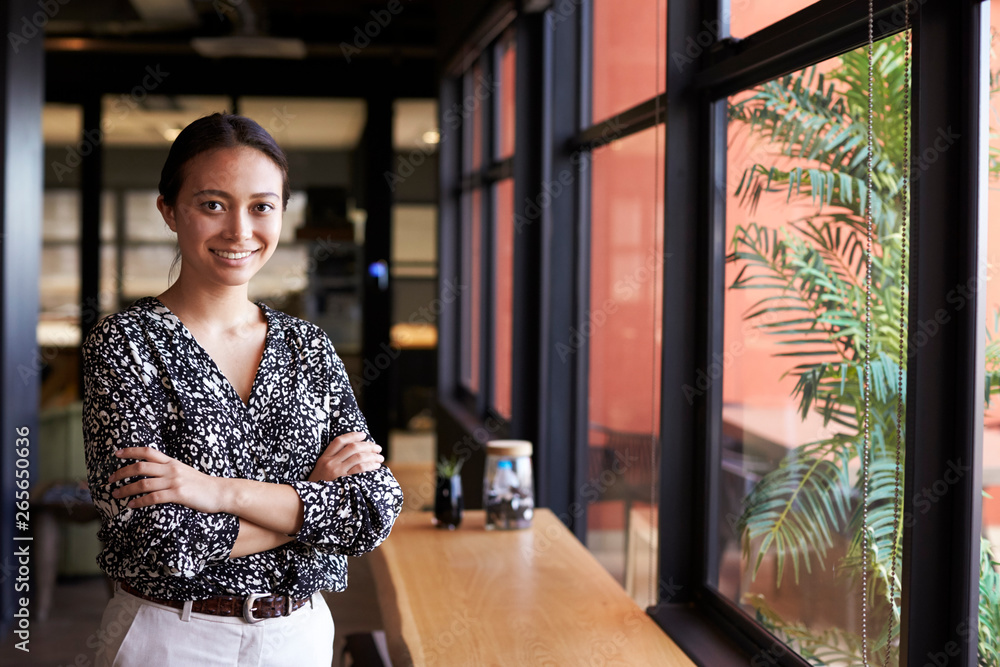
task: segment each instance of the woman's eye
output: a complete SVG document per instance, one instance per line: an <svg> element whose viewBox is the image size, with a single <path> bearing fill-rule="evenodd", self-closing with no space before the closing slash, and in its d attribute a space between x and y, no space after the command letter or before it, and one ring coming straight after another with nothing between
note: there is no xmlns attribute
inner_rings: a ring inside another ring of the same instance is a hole
<svg viewBox="0 0 1000 667"><path fill-rule="evenodd" d="M261 203L256 205L255 205L254 209L258 212L265 213L269 212L274 209L274 206L268 203Z"/></svg>
<svg viewBox="0 0 1000 667"><path fill-rule="evenodd" d="M222 211L222 206L221 202L215 201L209 201L202 204L202 206L211 211Z"/></svg>

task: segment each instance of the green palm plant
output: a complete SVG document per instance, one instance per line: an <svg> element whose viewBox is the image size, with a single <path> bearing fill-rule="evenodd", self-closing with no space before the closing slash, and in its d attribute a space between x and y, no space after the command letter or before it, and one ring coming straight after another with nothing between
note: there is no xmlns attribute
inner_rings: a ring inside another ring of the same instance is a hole
<svg viewBox="0 0 1000 667"><path fill-rule="evenodd" d="M872 253L871 376L868 416L871 449L868 515L870 603L875 609L870 650L895 656L898 643L902 511L896 512L895 474L901 302L902 199L905 129L900 109L905 108L905 38L898 34L875 45L872 187L867 186L868 65L866 48L846 53L832 72L822 75L815 67L762 84L729 105L729 118L778 155L768 154L769 165L757 160L746 169L736 191L742 205L754 214L763 193L785 192L788 201L811 201L817 211L778 228L753 222L735 227L727 260L740 268L729 288L764 290L744 318L776 338L791 366L785 374L795 378L793 393L801 417L816 413L834 435L796 446L746 497L738 524L745 562L754 578L766 557L773 552L779 587L789 562L796 582L802 569L826 568L838 534L848 536L847 553L831 565L856 585L862 572L862 479L858 468L863 455L866 249L865 208L870 196L875 240ZM861 661L861 638L843 628L816 630L782 619L759 594L744 598L756 611L758 620L815 664L853 664ZM980 662L997 666L998 615L995 562L985 540L982 582L992 582L992 596L984 594L980 630ZM987 396L1000 391L1000 343L988 346Z"/></svg>

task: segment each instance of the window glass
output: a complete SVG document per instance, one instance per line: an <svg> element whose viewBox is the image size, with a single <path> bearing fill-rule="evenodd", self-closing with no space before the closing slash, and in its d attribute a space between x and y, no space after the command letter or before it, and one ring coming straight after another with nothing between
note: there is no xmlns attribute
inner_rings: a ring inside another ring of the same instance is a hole
<svg viewBox="0 0 1000 667"><path fill-rule="evenodd" d="M514 195L514 184L512 179L505 179L495 184L495 216L494 253L495 279L493 325L494 338L493 365L493 408L502 416L509 419L511 415L512 331L514 266L514 222L513 217Z"/></svg>
<svg viewBox="0 0 1000 667"><path fill-rule="evenodd" d="M597 123L651 98L665 91L665 75L662 55L666 48L666 0L592 0L592 122Z"/></svg>
<svg viewBox="0 0 1000 667"><path fill-rule="evenodd" d="M516 47L513 37L513 32L509 32L498 46L497 66L498 70L499 92L497 108L496 138L497 142L496 150L498 161L513 156L515 141L516 64Z"/></svg>
<svg viewBox="0 0 1000 667"><path fill-rule="evenodd" d="M467 120L471 114L471 122L464 122L465 160L464 173L474 172L480 169L483 163L482 149L483 145L483 122L484 100L488 99L493 87L483 77L482 68L478 60L471 70L465 75L464 90L464 105L471 105L471 111L467 106L463 106L463 118Z"/></svg>
<svg viewBox="0 0 1000 667"><path fill-rule="evenodd" d="M556 351L567 359L579 349L588 349L588 454L589 478L580 495L591 501L587 510L587 546L642 606L655 602L656 504L651 502L656 490L655 457L659 432L662 324L661 311L663 264L663 173L662 166L664 134L662 124L594 150L592 161L589 308Z"/></svg>
<svg viewBox="0 0 1000 667"><path fill-rule="evenodd" d="M995 273L1000 265L1000 119L1000 69L994 56L990 61L989 159L987 164L989 189L988 193L989 229L987 235L987 263L984 273L979 273L973 291L966 284L964 293L958 292L956 301L965 304L975 290L986 288L986 321L987 341L985 359L986 380L989 391L984 414L982 469L983 492L981 558L980 640L979 645L980 664L1000 663L1000 650L995 641L989 643L988 638L1000 636L1000 576L997 571L997 563L1000 559L1000 395L1000 287L1000 281L996 280ZM995 53L1000 25L1000 0L992 0L990 9L991 33L991 53Z"/></svg>
<svg viewBox="0 0 1000 667"><path fill-rule="evenodd" d="M730 0L730 33L732 37L742 38L752 34L815 3L815 0L770 0L765 3L746 0Z"/></svg>
<svg viewBox="0 0 1000 667"><path fill-rule="evenodd" d="M860 192L865 183L867 68L866 49L860 49L729 97L726 224L727 257L723 348L683 391L689 402L722 384L721 466L718 470L717 568L708 582L813 664L860 664L863 482L861 476L865 326L865 224ZM872 444L869 525L878 526L873 543L872 602L867 611L870 645L881 649L868 660L883 664L884 637L893 606L899 613L900 591L889 597L890 572L902 577L901 535L893 564L893 511L899 362L901 222L904 78L893 74L878 92L876 130L881 152L874 184L875 251L872 368L870 433ZM886 40L886 57L875 62L877 71L902 71L905 40L899 35ZM899 624L892 624L891 664L896 664Z"/></svg>
<svg viewBox="0 0 1000 667"><path fill-rule="evenodd" d="M480 318L482 293L481 282L481 218L482 196L480 188L468 193L462 193L462 285L468 285L469 289L463 291L461 326L462 350L460 369L462 384L470 391L476 394L479 390Z"/></svg>

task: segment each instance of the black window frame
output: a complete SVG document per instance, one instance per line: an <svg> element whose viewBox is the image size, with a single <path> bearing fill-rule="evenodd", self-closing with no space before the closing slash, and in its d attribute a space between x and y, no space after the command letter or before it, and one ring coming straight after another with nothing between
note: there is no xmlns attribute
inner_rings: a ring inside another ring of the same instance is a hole
<svg viewBox="0 0 1000 667"><path fill-rule="evenodd" d="M668 77L667 198L667 247L675 252L665 274L665 313L688 307L695 316L683 322L664 320L663 425L671 425L678 440L694 446L665 449L661 464L661 508L689 506L689 512L661 512L661 575L676 595L649 611L688 653L711 664L746 664L740 659L711 652L704 633L721 632L748 657L783 665L807 665L801 657L780 648L774 637L707 585L712 549L721 404L720 388L708 393L691 408L676 389L695 379L696 368L706 368L721 346L724 239L725 99L730 94L864 45L867 41L867 1L822 0L742 40L720 39L687 73L672 68ZM913 512L913 493L941 476L939 463L957 458L972 462L973 474L964 477L947 500L903 530L901 664L917 665L946 650L950 664L975 666L981 500L982 380L983 294L976 303L958 316L953 326L908 361L904 512ZM960 174L976 174L981 162L983 5L975 1L950 5L939 0L923 0L913 13L913 155L933 142L933 128L955 126L969 140L913 183L908 339L915 334L918 324L944 306L948 288L976 274L985 240L979 178L962 178ZM729 14L726 5L696 6L674 2L668 6L668 51ZM902 29L902 3L875 2L875 40ZM699 251L679 258L677 251L692 248ZM698 146L710 146L701 156Z"/></svg>
<svg viewBox="0 0 1000 667"><path fill-rule="evenodd" d="M498 59L502 42L517 39L518 13L513 2L505 1L496 4L455 56L445 65L441 80L441 99L449 102L440 106L441 141L449 146L442 156L441 184L441 200L448 202L439 213L440 237L438 251L443 275L460 275L466 238L474 221L467 218L463 197L479 191L479 252L471 268L479 275L478 390L472 391L463 378L463 357L466 353L461 298L440 324L439 340L455 353L455 359L449 360L440 355L438 388L444 405L461 414L467 423L490 424L490 438L508 437L511 432L511 420L499 414L494 407L494 351L493 312L495 301L496 268L494 258L496 223L495 185L501 180L514 177L515 154L498 160L499 145L496 119L499 113ZM472 98L484 83L489 86L489 97L477 101L475 107L481 115L480 166L471 168ZM472 73L478 64L481 80L473 80ZM443 236L450 229L452 237ZM518 252L515 247L515 267ZM515 117L516 129L520 119Z"/></svg>
<svg viewBox="0 0 1000 667"><path fill-rule="evenodd" d="M448 362L440 362L439 371L450 373L439 384L439 389L461 409L481 421L500 425L490 430L497 438L509 434L511 420L496 411L494 392L494 339L493 316L495 301L496 266L494 257L496 225L495 185L500 181L514 176L515 154L498 159L499 145L497 123L499 112L499 95L498 60L504 40L515 39L517 13L512 3L505 2L498 5L460 54L446 67L442 82L442 99L451 99L458 92L458 99L441 108L442 140L457 148L451 155L455 172L448 180L442 179L441 196L449 198L449 206L440 215L442 230L452 228L458 236L454 246L446 239L439 247L443 261L460 275L465 237L474 221L468 220L462 197L479 191L479 253L473 260L472 270L478 272L480 289L478 344L478 391L467 386L462 375L462 359L465 354L463 332L465 314L460 306L456 309L454 341L458 355L453 366ZM473 136L471 114L477 111L462 112L463 105L476 95L483 81L490 87L488 99L475 101L475 108L481 114L480 165L476 168L469 167ZM481 80L475 81L472 73L478 64Z"/></svg>
<svg viewBox="0 0 1000 667"><path fill-rule="evenodd" d="M588 160L581 158L606 141L601 135L611 126L617 139L663 121L665 134L664 249L671 259L664 264L661 433L669 433L660 448L659 602L646 611L699 665L753 664L806 665L798 655L776 649L776 639L706 584L711 561L721 407L720 385L690 406L680 387L694 382L722 345L725 197L725 99L731 94L866 44L868 0L821 0L743 39L728 39L728 0L667 0L666 92L598 124L585 126L590 101L588 15L579 2L518 2L516 22L518 95L515 157L510 168L515 178L515 214L525 221L515 239L514 387L509 435L535 441L536 502L551 509L581 538L586 516L579 490L587 478L586 458L579 453L586 420L586 350L577 351L576 363L562 363L555 350L587 305ZM904 512L913 512L914 491L932 485L948 460L972 461L972 473L961 478L932 509L903 531L901 665L920 666L927 656L947 651L950 665L976 666L979 542L981 518L982 418L985 291L980 289L973 305L958 312L908 363ZM982 0L913 0L913 156L932 144L937 128L950 127L964 139L921 173L912 190L909 338L946 303L950 286L964 284L985 262L984 176L970 179L984 165L985 100L983 46L988 38L988 8ZM460 252L454 205L459 176L446 157L442 154L441 272ZM441 402L461 402L456 361L457 314L442 313ZM902 2L874 0L876 40L902 29ZM543 186L567 170L574 176L571 186L535 217L525 203L538 201ZM469 53L514 5L500 2L453 63L470 63ZM487 423L491 416L482 397L464 409L468 428ZM461 99L448 76L442 80L442 110ZM708 31L714 39L691 57L688 41ZM670 55L686 54L682 68Z"/></svg>

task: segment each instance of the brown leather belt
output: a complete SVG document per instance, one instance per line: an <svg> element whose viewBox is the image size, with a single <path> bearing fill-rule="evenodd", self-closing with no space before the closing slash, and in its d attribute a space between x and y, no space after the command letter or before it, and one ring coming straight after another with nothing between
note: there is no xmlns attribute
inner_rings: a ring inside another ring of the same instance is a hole
<svg viewBox="0 0 1000 667"><path fill-rule="evenodd" d="M222 616L241 616L249 623L255 623L266 618L273 618L289 615L309 602L310 598L296 600L284 595L273 595L257 593L245 597L225 595L192 601L191 612ZM121 589L141 599L183 610L186 603L182 601L162 599L147 595L124 582L119 582Z"/></svg>

